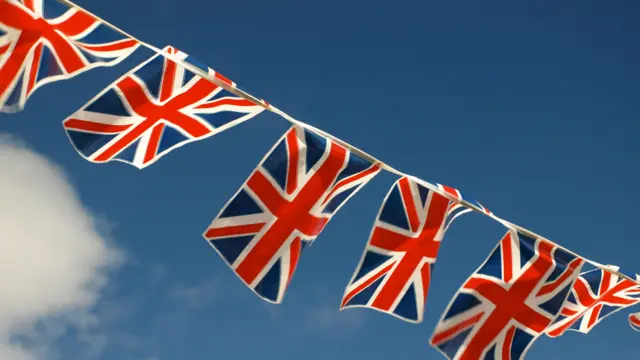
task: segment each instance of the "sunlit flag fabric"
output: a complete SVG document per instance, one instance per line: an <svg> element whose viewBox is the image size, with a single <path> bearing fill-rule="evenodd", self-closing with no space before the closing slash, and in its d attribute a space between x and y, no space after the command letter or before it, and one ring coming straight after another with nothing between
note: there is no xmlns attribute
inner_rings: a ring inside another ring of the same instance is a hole
<svg viewBox="0 0 640 360"><path fill-rule="evenodd" d="M431 338L431 344L449 359L464 360L493 359L522 359L533 342L539 337L558 315L573 283L579 274L583 260L566 252L553 243L543 239L535 239L510 229L479 269L468 279L454 297L440 320Z"/></svg>
<svg viewBox="0 0 640 360"><path fill-rule="evenodd" d="M448 226L456 217L472 210L464 207L425 187L406 177L402 177L392 187L382 205L361 260L343 296L341 308L358 307L370 308L392 315L409 322L417 323L423 321L423 314L433 268L441 241Z"/></svg>
<svg viewBox="0 0 640 360"><path fill-rule="evenodd" d="M633 305L640 303L640 285L630 280L623 278L603 269L594 269L581 274L575 283L558 319L550 326L546 333L551 337L558 337L570 330L587 334L602 320L618 311Z"/></svg>
<svg viewBox="0 0 640 360"><path fill-rule="evenodd" d="M640 313L635 313L637 314L633 314L629 315L629 323L633 330L640 332Z"/></svg>
<svg viewBox="0 0 640 360"><path fill-rule="evenodd" d="M89 14L75 8L70 8L54 0L0 0L0 112L16 112L22 110L29 96L38 88L45 84L59 80L69 79L85 71L100 66L111 66L121 61L134 51L139 45L135 40L125 37L105 25Z"/></svg>
<svg viewBox="0 0 640 360"><path fill-rule="evenodd" d="M98 163L121 161L142 168L149 166L171 151L188 143L206 138L223 131L255 116L265 109L261 106L241 98L184 68L165 56L155 55L112 84L75 113L64 120L63 125L74 147L87 160ZM163 51L171 56L203 68L186 54L172 47L166 47ZM228 84L233 84L210 69L208 72Z"/></svg>
<svg viewBox="0 0 640 360"><path fill-rule="evenodd" d="M332 217L343 204L380 171L380 167L352 153L337 143L297 126L293 126L276 144L249 178L213 221L203 235L247 286L263 299L275 303L281 302L298 263L301 253L306 246L317 237Z"/></svg>

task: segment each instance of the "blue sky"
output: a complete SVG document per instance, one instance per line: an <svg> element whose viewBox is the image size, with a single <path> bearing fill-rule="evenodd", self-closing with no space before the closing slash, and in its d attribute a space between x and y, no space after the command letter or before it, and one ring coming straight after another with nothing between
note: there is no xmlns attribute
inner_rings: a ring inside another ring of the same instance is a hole
<svg viewBox="0 0 640 360"><path fill-rule="evenodd" d="M640 105L637 3L629 1L491 2L357 1L353 0L244 2L195 0L84 1L81 5L159 48L171 44L226 75L252 94L263 98L296 117L338 136L412 175L460 188L504 218L528 228L598 262L616 264L630 272L640 272L634 203L640 202L640 169L637 164ZM108 238L127 255L122 266L111 275L101 297L91 312L98 321L90 332L104 340L99 359L240 359L259 357L268 359L439 358L439 354L428 346L429 336L451 296L496 244L505 229L480 215L466 216L452 226L441 249L422 325L412 325L370 310L354 309L338 312L341 296L356 266L378 208L395 176L380 174L342 208L302 259L282 305L267 304L242 285L200 234L289 125L269 113L209 139L182 147L143 171L121 163L98 165L83 160L68 142L60 122L124 72L152 54L142 49L117 67L91 71L72 80L43 87L31 97L23 113L0 116L0 132L12 134L63 168L84 204L107 223ZM527 359L631 357L637 353L638 334L628 328L625 310L606 320L588 335L570 334L555 340L544 338L534 344ZM70 330L56 345L63 359L83 358L95 342Z"/></svg>

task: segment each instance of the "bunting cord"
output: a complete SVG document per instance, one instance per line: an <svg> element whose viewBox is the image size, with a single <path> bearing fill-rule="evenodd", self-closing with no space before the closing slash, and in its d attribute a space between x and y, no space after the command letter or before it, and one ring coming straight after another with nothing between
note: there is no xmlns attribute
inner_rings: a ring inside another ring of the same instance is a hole
<svg viewBox="0 0 640 360"><path fill-rule="evenodd" d="M232 93L256 104L278 115L292 124L322 135L338 143L359 156L379 166L386 171L402 177L407 177L432 191L433 191L450 200L491 218L509 229L513 229L529 237L542 239L552 242L565 252L582 259L587 263L597 268L611 272L620 277L640 285L640 279L635 279L618 271L616 267L609 265L604 265L588 259L541 235L503 219L492 213L488 214L478 206L463 199L456 198L441 190L436 186L421 179L398 170L360 149L326 132L311 125L296 119L274 106L234 86L231 86L210 73L188 62L181 59L135 37L109 22L69 0L56 0L70 7L78 9L91 15L113 30L137 42L142 46L156 53L169 59L195 74Z"/></svg>

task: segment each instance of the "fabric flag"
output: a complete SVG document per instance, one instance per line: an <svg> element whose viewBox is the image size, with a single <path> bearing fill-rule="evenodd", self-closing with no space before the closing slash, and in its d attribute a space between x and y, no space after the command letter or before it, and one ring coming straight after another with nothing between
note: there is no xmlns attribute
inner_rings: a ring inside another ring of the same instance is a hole
<svg viewBox="0 0 640 360"><path fill-rule="evenodd" d="M637 314L633 314L629 315L629 323L633 330L640 332L640 313L635 313Z"/></svg>
<svg viewBox="0 0 640 360"><path fill-rule="evenodd" d="M557 320L547 329L546 334L551 337L558 337L570 330L587 334L602 320L618 311L633 305L640 303L640 285L634 282L616 275L603 269L595 269L582 273L574 284L571 292Z"/></svg>
<svg viewBox="0 0 640 360"><path fill-rule="evenodd" d="M241 98L182 67L166 57L157 54L128 73L104 90L79 110L64 120L63 125L73 146L85 159L97 163L121 161L142 169L152 164L171 151L190 142L201 140L223 131L255 116L265 109L261 106ZM203 67L186 54L172 47L167 47L162 51L197 66ZM209 69L209 73L230 85L234 84Z"/></svg>
<svg viewBox="0 0 640 360"><path fill-rule="evenodd" d="M309 242L314 240L341 206L380 171L380 164L374 164L352 153L339 144L300 127L294 125L276 144L241 188L224 207L203 235L246 285L262 298L272 303L280 303L298 263L300 255Z"/></svg>
<svg viewBox="0 0 640 360"><path fill-rule="evenodd" d="M139 46L138 42L124 36L109 28L87 12L68 7L55 0L0 0L0 112L16 112L22 110L29 96L38 88L45 84L60 80L69 79L87 70L101 66L112 66L123 60Z"/></svg>
<svg viewBox="0 0 640 360"><path fill-rule="evenodd" d="M472 211L417 183L403 176L392 186L381 207L363 255L343 297L341 308L358 307L370 308L392 315L409 322L418 323L423 320L423 314L433 268L440 244L447 228L455 218L467 212Z"/></svg>
<svg viewBox="0 0 640 360"><path fill-rule="evenodd" d="M465 283L452 300L439 322L431 339L431 344L449 359L464 360L493 359L522 359L531 345L557 317L582 266L583 260L570 254L548 240L531 238L514 230L509 230L487 259Z"/></svg>
<svg viewBox="0 0 640 360"><path fill-rule="evenodd" d="M462 193L458 190L452 187L440 184L437 184L438 189L441 191L458 200L463 200L476 206L480 209L487 215L492 215L492 212L477 201L469 198L466 196L463 197Z"/></svg>

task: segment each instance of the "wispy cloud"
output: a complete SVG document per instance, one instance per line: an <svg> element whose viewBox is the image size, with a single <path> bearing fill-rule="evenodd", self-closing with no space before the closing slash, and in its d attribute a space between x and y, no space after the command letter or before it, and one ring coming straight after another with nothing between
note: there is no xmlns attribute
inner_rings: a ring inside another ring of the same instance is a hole
<svg viewBox="0 0 640 360"><path fill-rule="evenodd" d="M208 306L215 300L219 291L221 291L221 285L219 280L215 278L210 278L200 283L192 284L188 284L180 283L171 288L170 293L170 297L175 300L190 308L200 308Z"/></svg>
<svg viewBox="0 0 640 360"><path fill-rule="evenodd" d="M292 329L293 336L323 336L336 339L342 339L346 338L361 328L364 323L364 313L359 311L339 311L339 301L324 285L308 285L305 288L290 292L287 312L293 312L303 315L298 317ZM277 315L270 317L275 321L281 321L284 316L284 309L274 309L269 312Z"/></svg>
<svg viewBox="0 0 640 360"><path fill-rule="evenodd" d="M123 259L122 255L105 235L104 224L83 205L61 169L44 157L34 152L14 138L0 134L0 166L2 173L0 180L0 288L4 289L5 295L0 297L0 359L11 360L56 359L56 340L73 333L78 347L84 348L87 356L97 356L106 345L104 337L91 331L98 326L98 320L92 312L95 304L99 301L104 287L108 282L109 271L121 264Z"/></svg>

